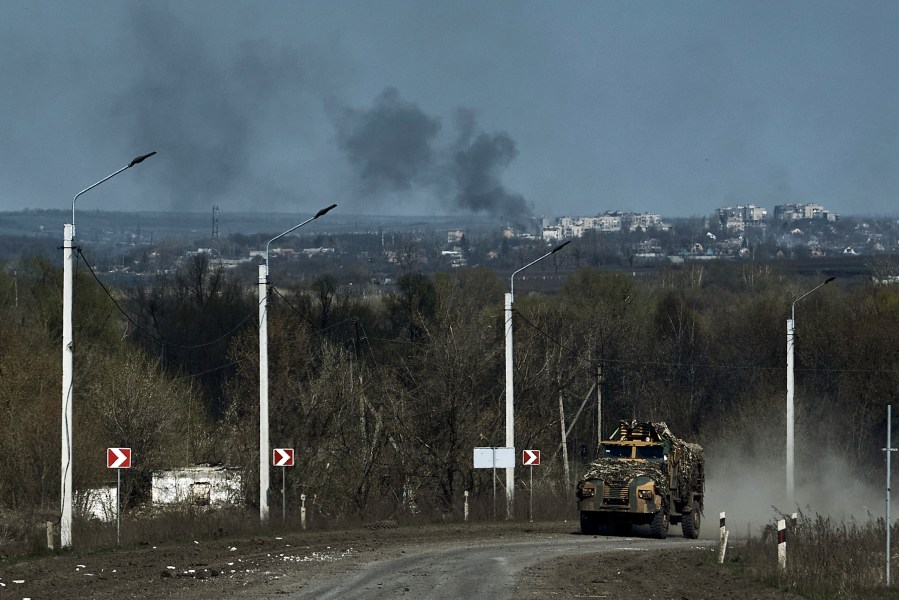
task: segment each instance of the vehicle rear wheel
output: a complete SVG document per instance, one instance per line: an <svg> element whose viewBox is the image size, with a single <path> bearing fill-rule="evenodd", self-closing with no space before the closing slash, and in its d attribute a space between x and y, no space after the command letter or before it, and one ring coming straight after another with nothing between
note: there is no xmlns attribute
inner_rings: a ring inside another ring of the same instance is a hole
<svg viewBox="0 0 899 600"><path fill-rule="evenodd" d="M700 509L698 502L693 502L692 511L688 514L684 514L682 518L682 531L685 538L694 539L698 538L701 520Z"/></svg>
<svg viewBox="0 0 899 600"><path fill-rule="evenodd" d="M651 523L650 530L652 537L660 539L665 539L667 536L669 524L669 519L667 513L663 510L656 513Z"/></svg>
<svg viewBox="0 0 899 600"><path fill-rule="evenodd" d="M599 534L601 522L599 516L589 512L582 511L580 514L580 525L582 534L587 535L594 535Z"/></svg>

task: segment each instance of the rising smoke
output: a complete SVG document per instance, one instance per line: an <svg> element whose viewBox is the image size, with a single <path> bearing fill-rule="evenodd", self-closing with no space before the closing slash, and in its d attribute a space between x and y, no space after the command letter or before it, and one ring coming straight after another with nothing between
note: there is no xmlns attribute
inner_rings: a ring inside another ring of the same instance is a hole
<svg viewBox="0 0 899 600"><path fill-rule="evenodd" d="M338 136L338 144L357 173L364 190L369 193L380 193L386 191L404 191L425 183L432 165L432 145L440 127L439 120L428 116L414 103L403 101L395 88L388 88L376 99L372 108L365 112L343 107L335 120Z"/></svg>
<svg viewBox="0 0 899 600"><path fill-rule="evenodd" d="M459 136L452 153L452 179L458 187L454 198L459 207L476 212L484 212L497 216L504 216L514 223L520 224L522 220L531 214L522 196L508 192L501 182L501 173L517 155L516 143L505 133L501 132L490 134L478 132L473 111L468 110L459 110L456 121L459 129Z"/></svg>
<svg viewBox="0 0 899 600"><path fill-rule="evenodd" d="M116 114L129 123L132 136L140 147L162 149L157 167L159 183L169 188L171 195L187 205L204 204L230 190L234 181L247 175L249 121L245 108L239 99L242 92L228 76L227 70L211 61L201 40L170 14L144 2L135 6L132 16L133 43L153 58L136 63L141 70L139 82L123 96L116 106Z"/></svg>
<svg viewBox="0 0 899 600"><path fill-rule="evenodd" d="M157 185L167 188L175 209L203 210L228 198L245 196L294 201L310 181L296 171L303 152L307 164L328 164L321 155L330 151L317 144L329 137L336 142L332 151L345 159L359 203L371 207L401 196L417 206L405 208L420 213L432 210L426 203L437 199L443 212L461 211L492 216L516 225L524 225L531 213L523 197L507 190L501 181L504 172L517 155L516 143L507 133L481 131L472 110L458 110L452 118L452 132L445 132L440 118L426 113L414 102L403 99L398 89L387 87L368 108L357 109L340 100L347 68L336 52L313 47L285 48L260 39L223 45L203 37L163 3L139 3L133 7L127 51L134 54L136 82L115 101L113 112L123 123L136 148L160 151L154 174ZM323 105L334 131L313 131L313 123L319 123ZM343 181L336 171L317 174ZM323 192L332 195L339 186L333 184Z"/></svg>
<svg viewBox="0 0 899 600"><path fill-rule="evenodd" d="M159 157L154 163L154 184L168 189L173 208L180 210L206 209L224 199L235 198L249 209L258 207L262 197L280 202L282 210L287 200L296 201L298 152L307 145L305 124L318 120L310 118L324 95L334 94L346 68L339 56L311 47L289 48L260 40L222 43L222 39L206 39L162 3L137 3L130 12L130 36L125 50L134 55L135 83L114 103L113 114L122 121L135 147L159 150ZM272 165L293 165L293 169L273 169Z"/></svg>
<svg viewBox="0 0 899 600"><path fill-rule="evenodd" d="M518 226L526 223L530 211L523 197L506 190L501 179L502 173L517 155L516 143L505 132L487 133L480 131L473 110L461 109L454 115L455 140L442 146L437 145L441 124L440 119L428 115L416 104L403 100L395 88L387 88L367 110L344 108L333 112L340 147L355 170L363 192L373 194L386 192L435 191L443 202L455 209L498 217Z"/></svg>

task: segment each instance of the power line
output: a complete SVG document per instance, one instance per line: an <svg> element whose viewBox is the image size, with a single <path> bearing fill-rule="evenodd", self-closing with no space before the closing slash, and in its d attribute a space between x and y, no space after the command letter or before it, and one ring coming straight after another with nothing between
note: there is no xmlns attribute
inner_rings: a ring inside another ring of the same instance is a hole
<svg viewBox="0 0 899 600"><path fill-rule="evenodd" d="M606 364L684 368L713 369L732 369L777 371L785 369L785 366L744 365L736 365L732 364L722 365L703 363L695 363L647 361L602 358L595 360L583 357L579 351L572 349L556 339L522 315L519 311L515 310L515 315L528 326L556 346L570 353L577 359L594 366L599 366ZM803 369L794 369L799 372L822 373L891 373L894 371L882 369L832 369L801 368Z"/></svg>
<svg viewBox="0 0 899 600"><path fill-rule="evenodd" d="M84 255L80 247L76 247L77 253L84 262L92 276L112 302L115 307L134 327L142 332L155 341L165 346L172 348L191 350L198 349L214 345L238 331L256 312L251 312L230 330L213 340L199 344L193 345L183 345L170 343L151 332L132 318L121 306L108 289L99 278L90 264Z"/></svg>

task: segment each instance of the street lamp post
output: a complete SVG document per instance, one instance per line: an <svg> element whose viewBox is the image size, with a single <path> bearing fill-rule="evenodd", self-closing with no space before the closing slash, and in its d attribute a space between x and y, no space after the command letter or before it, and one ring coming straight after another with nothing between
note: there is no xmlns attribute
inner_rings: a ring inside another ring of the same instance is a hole
<svg viewBox="0 0 899 600"><path fill-rule="evenodd" d="M269 462L271 458L269 454L269 425L268 394L269 390L268 373L267 295L267 282L269 267L269 253L272 242L294 231L325 214L337 206L333 204L320 210L312 217L300 223L269 240L266 246L264 264L259 266L258 292L259 296L259 356L260 374L259 391L260 395L259 412L259 458L260 462L259 477L259 500L260 522L264 523L268 520L269 508Z"/></svg>
<svg viewBox="0 0 899 600"><path fill-rule="evenodd" d="M571 242L567 240L542 256L513 272L510 278L510 292L505 295L505 376L506 386L505 395L506 399L505 412L506 447L514 448L514 388L512 315L514 296L514 279L515 275L542 260L557 252ZM506 468L506 499L507 519L511 519L513 515L514 493L514 466Z"/></svg>
<svg viewBox="0 0 899 600"><path fill-rule="evenodd" d="M73 326L72 319L73 297L73 277L75 257L74 246L75 228L74 230L75 203L81 195L105 182L125 170L134 166L157 153L156 151L136 157L128 164L76 194L72 201L72 223L64 225L63 329L62 338L62 405L61 468L61 496L60 547L69 547L72 543L73 489L72 449L72 426L73 410L72 403L73 381Z"/></svg>
<svg viewBox="0 0 899 600"><path fill-rule="evenodd" d="M829 277L822 283L794 300L791 307L791 317L787 322L787 390L786 413L787 428L786 433L786 493L788 506L792 506L795 500L794 491L794 458L795 454L794 439L794 358L795 332L795 306L802 299L834 280L836 277Z"/></svg>

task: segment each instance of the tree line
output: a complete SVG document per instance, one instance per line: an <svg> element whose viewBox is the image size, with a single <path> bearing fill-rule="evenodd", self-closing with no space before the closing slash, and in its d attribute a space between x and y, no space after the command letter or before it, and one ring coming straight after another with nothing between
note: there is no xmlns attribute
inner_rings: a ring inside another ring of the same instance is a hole
<svg viewBox="0 0 899 600"><path fill-rule="evenodd" d="M439 514L457 511L464 490L480 498L490 494L491 480L472 468L472 448L505 445L504 300L508 280L484 268L464 268L429 276L409 268L389 292L363 297L327 274L303 286L272 271L268 308L271 445L295 448L299 459L290 476L290 499L303 493L320 512L336 516L415 511ZM611 433L620 419L662 420L680 437L711 445L722 440L746 456L783 456L786 353L785 326L793 301L823 280L824 276L798 276L775 263L711 262L658 270L647 280L585 266L571 273L558 290L538 293L517 280L514 306L516 446L543 450L540 485L567 496L580 467L595 456L597 438ZM172 273L117 286L96 277L82 255L75 277L74 330L74 474L76 491L106 482L105 447L132 447L135 467L123 475L130 507L148 500L151 471L201 462L219 462L243 468L246 503L252 507L258 498L259 300L254 282L242 281L202 254ZM879 286L861 279L838 280L797 305L796 382L798 466L824 450L838 454L861 473L879 477L886 402L895 402L899 384L899 286ZM52 512L59 506L62 271L44 258L35 257L0 275L0 508Z"/></svg>

